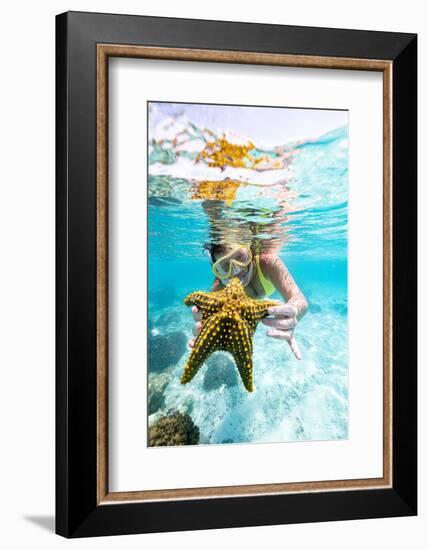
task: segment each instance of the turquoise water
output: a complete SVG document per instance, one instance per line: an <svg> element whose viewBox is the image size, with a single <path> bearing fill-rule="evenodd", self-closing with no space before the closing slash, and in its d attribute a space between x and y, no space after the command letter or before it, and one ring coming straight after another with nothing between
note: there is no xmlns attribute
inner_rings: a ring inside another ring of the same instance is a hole
<svg viewBox="0 0 428 550"><path fill-rule="evenodd" d="M149 425L172 408L188 413L199 428L201 444L345 439L348 435L347 294L347 197L348 144L346 127L341 126L315 139L282 145L282 150L292 151L285 170L278 171L280 184L263 188L263 179L275 183L275 169L260 173L250 169L228 168L227 176L258 184L240 186L231 204L207 202L192 199L192 186L197 179L223 179L225 175L220 169L202 166L195 162L196 143L180 154L167 140L150 149L148 204L149 289ZM235 373L236 369L224 357L203 366L190 383L181 386L180 380L189 351L185 344L192 336L193 318L182 299L194 290L209 290L213 280L209 259L203 251L204 245L226 233L236 235L239 243L249 238L263 249L280 249L279 254L309 302L309 310L296 327L295 334L302 356L300 362L293 356L287 344L266 336L266 327L260 324L254 338L254 393L248 393ZM207 217L207 205L215 205L221 214L218 226L214 230ZM253 153L275 159L278 155L278 149L257 149Z"/></svg>

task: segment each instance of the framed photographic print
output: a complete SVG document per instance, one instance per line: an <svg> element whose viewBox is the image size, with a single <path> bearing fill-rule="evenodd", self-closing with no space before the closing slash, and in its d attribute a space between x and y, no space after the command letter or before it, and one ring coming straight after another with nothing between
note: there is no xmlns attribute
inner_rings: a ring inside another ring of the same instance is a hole
<svg viewBox="0 0 428 550"><path fill-rule="evenodd" d="M56 515L58 535L73 537L414 515L417 509L416 419L416 35L408 34L70 12L57 16L57 174L57 228Z"/></svg>

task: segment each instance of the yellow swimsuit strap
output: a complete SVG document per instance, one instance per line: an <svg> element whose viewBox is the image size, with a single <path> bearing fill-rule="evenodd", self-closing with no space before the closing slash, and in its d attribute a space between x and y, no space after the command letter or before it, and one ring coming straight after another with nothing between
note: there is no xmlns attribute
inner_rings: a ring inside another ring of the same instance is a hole
<svg viewBox="0 0 428 550"><path fill-rule="evenodd" d="M272 282L267 279L264 275L261 268L259 254L256 254L255 257L256 268L258 277L266 296L270 296L276 289Z"/></svg>

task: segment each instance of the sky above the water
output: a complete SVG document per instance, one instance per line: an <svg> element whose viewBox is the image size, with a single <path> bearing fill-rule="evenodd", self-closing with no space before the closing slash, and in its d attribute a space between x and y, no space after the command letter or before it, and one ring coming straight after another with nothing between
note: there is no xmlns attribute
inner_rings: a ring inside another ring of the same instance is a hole
<svg viewBox="0 0 428 550"><path fill-rule="evenodd" d="M152 103L151 121L155 126L164 116L176 116L185 115L192 122L198 126L206 127L218 134L231 130L253 141L257 144L279 145L297 139L306 138L315 138L333 129L347 125L348 121L348 111L275 107L257 107L169 103Z"/></svg>

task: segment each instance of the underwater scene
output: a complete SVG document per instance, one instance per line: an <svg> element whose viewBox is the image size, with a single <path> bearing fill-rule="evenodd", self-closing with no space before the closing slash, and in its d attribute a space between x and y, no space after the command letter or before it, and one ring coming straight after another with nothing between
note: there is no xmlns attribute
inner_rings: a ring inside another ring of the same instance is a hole
<svg viewBox="0 0 428 550"><path fill-rule="evenodd" d="M285 442L347 439L348 435L348 277L347 273L348 177L348 111L181 103L148 102L148 446Z"/></svg>

